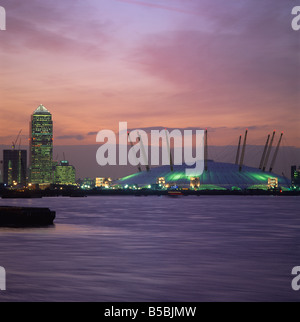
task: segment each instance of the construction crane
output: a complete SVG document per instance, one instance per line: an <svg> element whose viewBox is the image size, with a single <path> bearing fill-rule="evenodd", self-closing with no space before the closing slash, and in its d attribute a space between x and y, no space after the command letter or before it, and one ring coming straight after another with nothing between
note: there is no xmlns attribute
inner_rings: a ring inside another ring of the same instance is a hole
<svg viewBox="0 0 300 322"><path fill-rule="evenodd" d="M15 148L17 144L20 137L20 135L22 131L22 129L21 129L18 134L16 139L13 143L12 141L12 150L15 150Z"/></svg>
<svg viewBox="0 0 300 322"><path fill-rule="evenodd" d="M20 151L22 139L20 136L18 149Z"/></svg>

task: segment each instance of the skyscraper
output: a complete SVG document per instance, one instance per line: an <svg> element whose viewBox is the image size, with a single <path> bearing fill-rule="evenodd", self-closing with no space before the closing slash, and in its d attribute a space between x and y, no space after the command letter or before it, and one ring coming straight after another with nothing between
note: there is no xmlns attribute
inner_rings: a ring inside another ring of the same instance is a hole
<svg viewBox="0 0 300 322"><path fill-rule="evenodd" d="M19 185L24 186L26 185L27 158L27 150L16 150L3 150L3 183L9 186L15 186Z"/></svg>
<svg viewBox="0 0 300 322"><path fill-rule="evenodd" d="M53 182L53 125L52 116L50 112L41 104L34 112L31 117L30 128L30 182L34 184L48 184Z"/></svg>

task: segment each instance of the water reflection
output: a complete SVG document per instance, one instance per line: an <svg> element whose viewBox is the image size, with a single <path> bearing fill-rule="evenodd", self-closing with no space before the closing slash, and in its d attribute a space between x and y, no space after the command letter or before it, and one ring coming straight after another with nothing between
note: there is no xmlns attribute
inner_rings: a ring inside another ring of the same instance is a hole
<svg viewBox="0 0 300 322"><path fill-rule="evenodd" d="M46 301L194 301L298 300L297 294L291 289L291 269L300 263L299 249L300 243L300 218L295 212L299 204L299 197L283 198L261 197L210 197L192 197L175 198L161 197L101 197L75 198L48 198L29 200L9 200L10 205L48 207L57 212L55 225L45 228L34 228L18 229L0 228L0 265L7 269L7 291L0 294L0 301ZM8 200L0 200L0 204L7 205Z"/></svg>

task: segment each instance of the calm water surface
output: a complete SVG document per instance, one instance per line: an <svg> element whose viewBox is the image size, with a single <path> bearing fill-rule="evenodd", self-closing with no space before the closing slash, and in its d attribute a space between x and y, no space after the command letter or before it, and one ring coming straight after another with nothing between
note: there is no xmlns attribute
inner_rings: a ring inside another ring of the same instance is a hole
<svg viewBox="0 0 300 322"><path fill-rule="evenodd" d="M162 197L128 197L51 198L20 200L0 200L0 205L14 205L48 207L56 211L57 218L53 227L20 229L0 228L0 265L6 269L6 291L0 293L0 301L197 301L300 301L300 293L292 290L291 286L293 266L300 266L300 230L299 197L286 197L194 196L174 198Z"/></svg>

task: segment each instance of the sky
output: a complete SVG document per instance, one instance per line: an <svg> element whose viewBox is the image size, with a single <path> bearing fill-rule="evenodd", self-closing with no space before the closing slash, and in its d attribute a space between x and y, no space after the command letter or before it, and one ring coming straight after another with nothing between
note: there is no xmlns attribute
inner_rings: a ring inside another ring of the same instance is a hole
<svg viewBox="0 0 300 322"><path fill-rule="evenodd" d="M10 144L22 128L22 143L28 139L30 115L42 103L54 116L54 145L95 145L97 132L106 128L118 132L119 122L127 122L130 129L158 127L177 128L209 128L214 145L224 145L237 143L239 135L249 128L249 143L263 145L268 134L274 130L283 131L289 145L300 147L299 121L300 91L300 31L294 31L291 27L293 7L298 3L294 0L146 0L0 0L0 5L6 9L7 31L0 31L0 144Z"/></svg>

